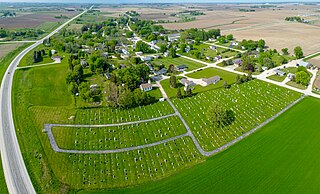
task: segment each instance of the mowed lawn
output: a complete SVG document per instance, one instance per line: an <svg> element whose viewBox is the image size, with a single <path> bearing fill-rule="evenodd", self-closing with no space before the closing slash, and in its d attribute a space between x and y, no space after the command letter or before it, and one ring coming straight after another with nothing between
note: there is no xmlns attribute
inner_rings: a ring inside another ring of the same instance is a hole
<svg viewBox="0 0 320 194"><path fill-rule="evenodd" d="M182 57L170 58L172 57L166 57L168 58L163 58L155 60L151 63L158 64L163 64L167 69L172 63L174 66L185 65L188 67L187 71L189 71L200 68L206 66L202 64Z"/></svg>
<svg viewBox="0 0 320 194"><path fill-rule="evenodd" d="M320 193L320 162L318 153L320 149L320 132L318 120L318 116L320 113L320 100L308 97L302 101L266 126L260 129L254 134L238 143L225 151L210 158L204 163L198 165L190 169L161 181L155 182L141 186L127 189L108 191L111 193Z"/></svg>

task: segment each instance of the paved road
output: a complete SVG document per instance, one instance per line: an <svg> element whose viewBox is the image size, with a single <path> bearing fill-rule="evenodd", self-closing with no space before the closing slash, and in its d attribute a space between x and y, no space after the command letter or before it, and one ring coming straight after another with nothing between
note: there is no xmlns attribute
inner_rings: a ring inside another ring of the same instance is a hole
<svg viewBox="0 0 320 194"><path fill-rule="evenodd" d="M17 138L13 120L12 111L12 104L11 100L12 96L12 90L13 76L16 69L20 61L24 55L34 48L41 44L42 44L43 40L52 36L69 23L87 11L83 12L62 25L44 38L38 41L34 44L23 51L14 59L8 68L6 72L2 81L0 93L0 108L1 112L0 119L0 144L2 160L4 174L8 190L10 194L21 193L35 193L35 190L33 186L24 163Z"/></svg>

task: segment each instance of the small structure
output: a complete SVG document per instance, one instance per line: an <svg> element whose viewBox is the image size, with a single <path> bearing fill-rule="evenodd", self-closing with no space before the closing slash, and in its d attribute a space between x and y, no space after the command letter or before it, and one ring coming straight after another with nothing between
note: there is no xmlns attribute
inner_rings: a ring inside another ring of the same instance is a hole
<svg viewBox="0 0 320 194"><path fill-rule="evenodd" d="M142 84L140 85L140 89L145 92L151 91L152 89L152 84L148 83L144 84Z"/></svg>
<svg viewBox="0 0 320 194"><path fill-rule="evenodd" d="M216 40L215 38L209 38L208 41L213 42L217 41Z"/></svg>
<svg viewBox="0 0 320 194"><path fill-rule="evenodd" d="M111 79L111 75L109 73L105 73L105 77L109 80Z"/></svg>
<svg viewBox="0 0 320 194"><path fill-rule="evenodd" d="M215 57L214 60L217 61L222 59L222 57L223 56L219 55Z"/></svg>
<svg viewBox="0 0 320 194"><path fill-rule="evenodd" d="M168 41L173 42L173 41L177 41L180 37L180 33L176 33L178 34L169 34L168 37Z"/></svg>
<svg viewBox="0 0 320 194"><path fill-rule="evenodd" d="M204 86L208 86L209 85L218 83L221 79L220 76L214 76L210 78L203 78L201 79L203 83Z"/></svg>
<svg viewBox="0 0 320 194"><path fill-rule="evenodd" d="M52 56L51 59L56 63L61 63L61 59L63 59L59 56Z"/></svg>
<svg viewBox="0 0 320 194"><path fill-rule="evenodd" d="M282 71L278 69L277 69L273 71L277 74L275 75L281 76L281 77L286 75L286 72Z"/></svg>
<svg viewBox="0 0 320 194"><path fill-rule="evenodd" d="M297 66L304 66L302 67L310 68L311 66L311 64L307 62L303 61L299 61L297 64Z"/></svg>
<svg viewBox="0 0 320 194"><path fill-rule="evenodd" d="M295 74L291 73L289 73L287 77L292 81L295 77Z"/></svg>
<svg viewBox="0 0 320 194"><path fill-rule="evenodd" d="M262 66L262 70L264 71L268 70L268 67L264 66Z"/></svg>
<svg viewBox="0 0 320 194"><path fill-rule="evenodd" d="M164 57L168 57L169 56L169 52L167 51L165 52L164 53Z"/></svg>
<svg viewBox="0 0 320 194"><path fill-rule="evenodd" d="M165 98L160 98L159 101L161 102L165 101Z"/></svg>
<svg viewBox="0 0 320 194"><path fill-rule="evenodd" d="M90 89L92 92L96 90L98 87L98 85L96 84L92 84L94 85L90 85Z"/></svg>
<svg viewBox="0 0 320 194"><path fill-rule="evenodd" d="M159 71L155 72L155 75L159 76L160 75L165 75L167 72L168 71L164 68L160 69Z"/></svg>
<svg viewBox="0 0 320 194"><path fill-rule="evenodd" d="M141 51L137 52L134 53L138 56L140 56L144 53Z"/></svg>
<svg viewBox="0 0 320 194"><path fill-rule="evenodd" d="M124 64L120 64L120 69L122 69L126 67Z"/></svg>
<svg viewBox="0 0 320 194"><path fill-rule="evenodd" d="M212 50L216 50L216 46L211 45L211 46L208 47Z"/></svg>
<svg viewBox="0 0 320 194"><path fill-rule="evenodd" d="M80 64L84 69L86 66L87 68L88 64L85 59L81 59Z"/></svg>
<svg viewBox="0 0 320 194"><path fill-rule="evenodd" d="M154 58L151 56L142 56L140 57L143 62L150 61Z"/></svg>
<svg viewBox="0 0 320 194"><path fill-rule="evenodd" d="M243 59L239 58L234 60L231 62L235 65L240 66L242 65L242 60Z"/></svg>
<svg viewBox="0 0 320 194"><path fill-rule="evenodd" d="M197 84L192 81L185 78L182 78L180 81L180 83L184 85L184 91L188 90L187 89L196 85Z"/></svg>
<svg viewBox="0 0 320 194"><path fill-rule="evenodd" d="M181 72L185 71L188 67L186 65L182 64L183 65L175 66L175 68L176 70L180 72Z"/></svg>
<svg viewBox="0 0 320 194"><path fill-rule="evenodd" d="M50 51L53 56L56 52L57 51L53 49Z"/></svg>

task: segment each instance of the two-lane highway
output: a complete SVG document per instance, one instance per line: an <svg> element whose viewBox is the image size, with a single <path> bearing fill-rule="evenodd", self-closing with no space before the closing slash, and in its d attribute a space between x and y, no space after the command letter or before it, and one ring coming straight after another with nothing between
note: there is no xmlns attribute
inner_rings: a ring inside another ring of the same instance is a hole
<svg viewBox="0 0 320 194"><path fill-rule="evenodd" d="M38 41L23 51L12 61L5 74L3 78L0 90L0 145L2 161L3 169L6 182L8 190L10 194L21 193L21 194L30 193L35 193L35 190L33 186L26 168L20 149L17 138L14 124L13 120L12 107L12 86L14 73L19 63L23 56L36 47L41 44L42 44L43 40L50 37L56 33L68 24L86 12L87 10L71 19L52 32L44 38Z"/></svg>

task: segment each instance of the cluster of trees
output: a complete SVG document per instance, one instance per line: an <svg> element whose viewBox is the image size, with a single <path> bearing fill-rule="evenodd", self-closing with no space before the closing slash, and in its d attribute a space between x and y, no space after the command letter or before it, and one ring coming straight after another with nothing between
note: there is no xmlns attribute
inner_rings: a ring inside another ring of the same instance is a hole
<svg viewBox="0 0 320 194"><path fill-rule="evenodd" d="M114 70L111 75L111 81L117 85L123 85L125 86L131 91L135 90L140 84L148 80L149 78L150 70L146 65L142 64L138 64L138 65L127 67L122 69Z"/></svg>
<svg viewBox="0 0 320 194"><path fill-rule="evenodd" d="M185 91L184 89L184 94L182 94L181 89L181 87L179 87L178 86L177 91L176 97L179 99L181 99L185 97L191 97L193 94L192 89L191 87L187 87Z"/></svg>
<svg viewBox="0 0 320 194"><path fill-rule="evenodd" d="M137 33L139 36L148 37L151 35L155 37L161 37L154 34L156 33L165 33L166 31L163 26L159 25L155 25L153 21L141 20L137 20L133 23L131 23L130 27L133 31L137 32ZM153 34L155 35L152 35Z"/></svg>
<svg viewBox="0 0 320 194"><path fill-rule="evenodd" d="M304 54L302 48L299 46L298 46L294 48L294 53L296 58L299 59L303 58Z"/></svg>
<svg viewBox="0 0 320 194"><path fill-rule="evenodd" d="M182 43L185 43L187 39L194 39L196 41L206 41L210 38L215 38L222 35L221 34L220 29L214 29L207 31L200 29L193 28L186 30L180 33L180 38Z"/></svg>
<svg viewBox="0 0 320 194"><path fill-rule="evenodd" d="M223 44L233 40L234 38L232 34L230 34L225 36L221 36L216 40L220 43Z"/></svg>
<svg viewBox="0 0 320 194"><path fill-rule="evenodd" d="M290 21L293 22L293 21L297 22L301 22L301 24L304 20L299 16L294 16L290 17L286 17L285 19L286 21Z"/></svg>
<svg viewBox="0 0 320 194"><path fill-rule="evenodd" d="M2 11L2 16L0 17L16 17L16 13L14 12L8 11L4 11L3 13Z"/></svg>
<svg viewBox="0 0 320 194"><path fill-rule="evenodd" d="M12 31L6 30L2 28L0 28L0 38L8 38L8 40L15 40L23 38L36 38L45 33L43 30L37 29L23 29L16 31Z"/></svg>
<svg viewBox="0 0 320 194"><path fill-rule="evenodd" d="M43 60L43 56L46 54L44 49L37 51L35 50L33 54L33 62L36 63L41 62ZM49 55L52 53L49 51L50 54Z"/></svg>
<svg viewBox="0 0 320 194"><path fill-rule="evenodd" d="M237 75L236 79L236 83L239 84L240 84L251 81L252 80L253 80L252 74L250 73L249 72L248 76L244 74L245 75L239 76L241 75Z"/></svg>
<svg viewBox="0 0 320 194"><path fill-rule="evenodd" d="M144 53L155 53L156 51L150 48L149 49L149 45L142 41L138 41L136 44L135 52L136 51L142 51Z"/></svg>
<svg viewBox="0 0 320 194"><path fill-rule="evenodd" d="M258 48L261 50L263 50L265 48L266 44L264 40L261 39L257 41L251 40L244 40L241 42L240 42L239 46L243 46L246 50L250 51L255 50Z"/></svg>
<svg viewBox="0 0 320 194"><path fill-rule="evenodd" d="M224 106L218 103L213 103L209 108L207 112L207 118L211 123L214 127L218 127L220 128L224 126L229 125L234 121L235 121L235 113L231 110L229 110Z"/></svg>
<svg viewBox="0 0 320 194"><path fill-rule="evenodd" d="M89 66L90 66L90 68L91 72L96 73L99 75L105 72L109 72L111 68L111 66L108 62L106 57L102 56L99 51L94 51L90 56L90 60L91 62Z"/></svg>
<svg viewBox="0 0 320 194"><path fill-rule="evenodd" d="M68 63L69 67L66 78L66 82L69 86L69 91L73 94L75 94L79 92L79 87L82 82L83 82L84 78L84 73L83 68L80 64L78 57L74 55L70 55L68 59Z"/></svg>
<svg viewBox="0 0 320 194"><path fill-rule="evenodd" d="M150 104L155 102L156 101L155 97L150 96L147 92L143 92L138 88L134 89L133 91L128 88L128 87L120 85L118 85L112 82L107 82L105 87L107 103L109 106L123 108L131 108L137 106L141 106Z"/></svg>
<svg viewBox="0 0 320 194"><path fill-rule="evenodd" d="M301 66L300 65L297 69L297 71L293 80L294 81L299 84L301 84L307 86L308 86L309 83L311 78L310 77L310 76L306 68Z"/></svg>

